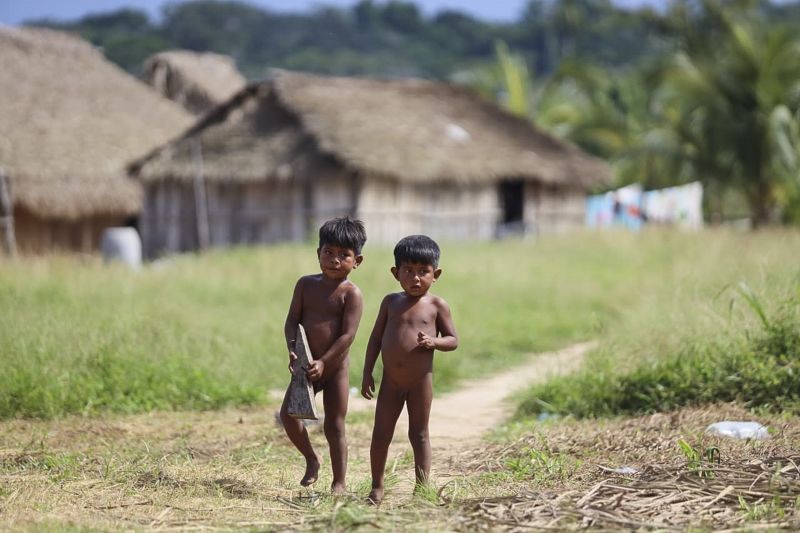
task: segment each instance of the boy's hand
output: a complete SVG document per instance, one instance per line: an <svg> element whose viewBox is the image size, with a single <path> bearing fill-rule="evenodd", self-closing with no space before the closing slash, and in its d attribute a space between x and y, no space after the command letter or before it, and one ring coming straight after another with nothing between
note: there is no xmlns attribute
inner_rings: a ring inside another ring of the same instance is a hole
<svg viewBox="0 0 800 533"><path fill-rule="evenodd" d="M432 337L421 331L418 334L418 338L417 340L418 346L428 349L435 349L435 338Z"/></svg>
<svg viewBox="0 0 800 533"><path fill-rule="evenodd" d="M374 380L372 374L364 374L362 378L361 395L365 398L369 400L373 399L375 391L375 387Z"/></svg>
<svg viewBox="0 0 800 533"><path fill-rule="evenodd" d="M317 381L322 378L325 366L325 362L321 360L316 360L310 363L306 372L307 377L313 382Z"/></svg>
<svg viewBox="0 0 800 533"><path fill-rule="evenodd" d="M295 351L289 351L289 361L288 368L290 373L294 375L293 368L294 364L298 357L294 352Z"/></svg>

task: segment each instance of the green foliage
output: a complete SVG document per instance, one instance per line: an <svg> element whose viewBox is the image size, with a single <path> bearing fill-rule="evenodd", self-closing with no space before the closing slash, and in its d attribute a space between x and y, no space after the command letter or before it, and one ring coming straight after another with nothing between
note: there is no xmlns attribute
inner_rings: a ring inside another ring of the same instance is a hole
<svg viewBox="0 0 800 533"><path fill-rule="evenodd" d="M270 66L342 74L413 75L442 78L494 61L495 41L504 40L525 57L531 57L538 73L550 73L565 57L581 57L593 63L619 65L634 63L658 50L658 40L652 39L647 16L616 8L609 0L561 0L554 2L532 1L518 22L499 24L477 19L456 9L443 10L430 17L424 16L414 2L398 0L384 2L362 0L346 10L322 4L310 12L302 14L286 14L269 11L241 1L201 1L168 3L161 22L152 22L142 10L126 9L87 16L75 21L59 23L47 20L29 21L30 24L50 26L80 33L105 50L109 58L131 72L138 72L145 52L174 48L225 53L234 57L241 70L251 77L260 78ZM320 58L338 57L351 56L344 70L338 61L332 65ZM127 43L129 49L126 54L120 43Z"/></svg>
<svg viewBox="0 0 800 533"><path fill-rule="evenodd" d="M800 105L797 88L800 80L800 42L793 31L787 27L772 23L746 2L742 5L724 4L715 0L702 0L693 10L676 3L665 22L678 45L675 54L654 66L650 75L654 96L649 130L659 137L660 144L654 152L645 138L638 152L648 159L654 159L662 172L680 176L680 181L701 180L707 185L718 205L720 192L730 189L739 191L748 201L753 222L758 226L775 220L774 210L791 204L788 183L795 183L800 169L797 163L797 115Z"/></svg>
<svg viewBox="0 0 800 533"><path fill-rule="evenodd" d="M130 412L159 408L209 408L229 403L249 403L262 400L266 390L285 387L287 375L282 328L293 284L300 275L318 270L312 248L305 246L283 246L257 250L238 250L175 258L134 273L96 263L85 264L66 258L3 264L0 279L0 303L5 311L0 317L0 346L5 370L0 376L0 416L49 416L110 410ZM598 316L612 317L617 302L608 302L604 290L620 289L621 301L634 295L619 274L633 276L638 266L632 238L616 242L617 252L608 254L611 239L604 245L586 246L600 241L588 236L568 242L543 240L534 247L512 242L446 246L442 261L445 272L435 289L449 300L461 338L459 351L437 357L436 388L451 389L460 379L496 370L522 359L524 352L553 348L570 340L591 337ZM353 351L352 382L360 383L360 362L381 296L399 289L387 270L392 263L390 249L366 249L366 263L352 277L365 294L365 312ZM536 272L537 276L498 275L492 281L492 295L498 309L485 307L486 286L476 282L488 272L505 273L511 263L521 272ZM476 252L484 259L475 263Z"/></svg>
<svg viewBox="0 0 800 533"><path fill-rule="evenodd" d="M790 298L780 291L797 284L793 251L800 246L794 233L767 233L750 236L711 232L694 235L648 232L641 235L606 233L522 241L459 244L443 243L443 273L434 290L450 302L461 344L457 352L436 354L434 386L437 392L453 389L462 379L493 373L521 361L530 352L547 350L601 335L607 342L589 362L589 377L552 382L546 394L532 395L526 405L539 404L536 398L584 416L628 410L632 412L682 404L691 395L703 394L700 399L730 397L783 406L791 402L796 369L791 354L798 354L798 327L788 310ZM265 402L267 391L285 388L288 378L282 327L295 280L301 275L318 271L312 245L293 245L221 251L178 257L147 266L140 273L75 258L26 259L0 264L0 350L5 369L0 374L0 416L54 417L68 413L135 412L157 409L200 409ZM359 384L364 351L382 296L400 289L387 270L392 263L391 249L367 246L364 265L352 275L365 297L365 311L351 354L351 383ZM744 293L729 288L746 278L770 326L744 319L756 316ZM647 362L632 375L610 370L630 369L644 356ZM720 293L721 287L739 303L731 307ZM706 339L683 347L677 340ZM788 308L782 315L774 310L781 301ZM673 360L657 362L668 354L680 354ZM738 260L720 262L716 258L736 256ZM762 282L756 278L766 271L770 277Z"/></svg>
<svg viewBox="0 0 800 533"><path fill-rule="evenodd" d="M567 480L576 468L577 464L561 454L553 453L549 450L529 448L525 448L505 461L505 467L518 479L532 479L540 483L557 482Z"/></svg>
<svg viewBox="0 0 800 533"><path fill-rule="evenodd" d="M747 521L757 522L769 520L782 520L786 514L786 510L781 499L777 494L771 500L748 503L741 494L738 498L739 507L744 516Z"/></svg>
<svg viewBox="0 0 800 533"><path fill-rule="evenodd" d="M568 414L578 417L611 416L621 414L638 414L672 410L682 406L735 401L753 407L762 407L777 411L800 409L800 375L797 363L800 352L800 315L797 297L792 296L774 316L768 316L759 299L745 284L736 288L759 319L761 327L754 332L744 324L733 324L737 330L720 332L710 328L697 335L683 337L681 347L652 347L657 352L627 371L613 367L614 349L607 346L597 354L596 366L575 376L559 378L529 391L520 407L521 414L530 415L545 412Z"/></svg>
<svg viewBox="0 0 800 533"><path fill-rule="evenodd" d="M69 413L93 413L101 411L137 412L155 409L206 409L226 405L264 402L268 390L284 388L288 381L283 325L295 280L301 275L318 271L312 245L295 245L177 257L149 265L139 273L76 258L29 259L0 264L0 355L5 367L0 376L0 416L54 417ZM591 336L598 312L610 312L600 288L592 289L583 265L592 264L592 278L616 286L615 273L627 270L625 252L616 256L581 246L573 248L564 242L542 240L536 247L517 242L450 245L443 242L443 275L435 289L451 303L462 344L457 352L436 357L436 390L452 389L463 377L478 376L510 365L523 358L526 352L547 349ZM382 296L400 289L387 270L392 263L391 250L367 248L365 264L352 277L365 294L365 312L352 352L351 382L360 383L362 355ZM505 273L492 281L492 293L502 310L485 307L486 285L474 282L490 272L505 272L510 264L539 275L520 277ZM476 252L486 259L474 262ZM573 242L591 242L588 236Z"/></svg>
<svg viewBox="0 0 800 533"><path fill-rule="evenodd" d="M721 458L719 449L713 446L702 448L701 446L695 447L690 444L684 439L678 439L678 445L681 451L687 459L687 469L698 476L707 478L714 477L715 473L713 469L714 463L719 464Z"/></svg>
<svg viewBox="0 0 800 533"><path fill-rule="evenodd" d="M428 479L420 483L415 484L414 491L414 495L417 500L429 504L436 505L440 503L440 489L432 479Z"/></svg>
<svg viewBox="0 0 800 533"><path fill-rule="evenodd" d="M526 65L519 57L511 54L506 43L499 41L496 45L496 53L502 75L506 98L505 107L518 116L527 117L531 115L530 102L531 79Z"/></svg>

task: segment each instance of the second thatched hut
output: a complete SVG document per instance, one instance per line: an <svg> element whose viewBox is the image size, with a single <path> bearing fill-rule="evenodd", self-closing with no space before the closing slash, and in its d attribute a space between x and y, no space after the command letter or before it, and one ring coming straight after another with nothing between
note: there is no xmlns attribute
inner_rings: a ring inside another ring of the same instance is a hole
<svg viewBox="0 0 800 533"><path fill-rule="evenodd" d="M140 219L145 252L150 257L203 247L306 239L328 217L347 214L361 218L367 225L370 243L390 243L407 234L424 233L443 240L490 239L507 232L549 233L583 225L585 191L610 179L607 165L460 87L420 80L385 81L321 76L278 71L266 81L250 85L202 119L184 135L133 163L130 170L145 188L144 208Z"/></svg>
<svg viewBox="0 0 800 533"><path fill-rule="evenodd" d="M196 52L185 50L170 50L151 55L143 64L143 80L161 94L181 105L195 115L201 115L227 100L246 85L246 81L237 68L233 59L228 56L210 52Z"/></svg>

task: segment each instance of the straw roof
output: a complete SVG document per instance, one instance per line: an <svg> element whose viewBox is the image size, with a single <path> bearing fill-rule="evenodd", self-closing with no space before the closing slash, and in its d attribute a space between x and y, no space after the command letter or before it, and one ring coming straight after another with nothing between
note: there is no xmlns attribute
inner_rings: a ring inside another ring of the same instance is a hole
<svg viewBox="0 0 800 533"><path fill-rule="evenodd" d="M584 188L610 181L610 170L606 164L571 145L540 131L528 121L518 118L462 88L446 84L420 80L386 81L322 76L276 71L269 80L246 88L175 142L155 151L133 165L142 180L157 180L167 178L187 179L195 175L189 143L199 140L204 153L204 173L208 179L254 180L291 175L302 162L297 159L308 155L303 151L309 149L334 158L347 167L368 173L408 181L433 181L471 183L494 181L505 178L522 178L546 184Z"/></svg>
<svg viewBox="0 0 800 533"><path fill-rule="evenodd" d="M237 68L232 58L228 56L214 53L201 53L184 50L174 50L157 53L151 56L143 63L143 79L158 92L183 106L194 114L202 114L219 104L227 100L246 85L246 81Z"/></svg>
<svg viewBox="0 0 800 533"><path fill-rule="evenodd" d="M51 30L0 26L0 165L10 177L14 203L42 217L75 219L94 214L134 214L142 207L140 185L126 178L125 163L183 131L193 122L190 115L108 61L88 43L76 37Z"/></svg>

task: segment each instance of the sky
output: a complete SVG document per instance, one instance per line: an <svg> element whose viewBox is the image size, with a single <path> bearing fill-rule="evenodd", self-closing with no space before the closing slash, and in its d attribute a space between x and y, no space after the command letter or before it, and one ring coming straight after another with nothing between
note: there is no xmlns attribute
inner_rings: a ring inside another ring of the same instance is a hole
<svg viewBox="0 0 800 533"><path fill-rule="evenodd" d="M41 18L51 18L59 20L72 20L89 13L112 11L122 7L136 7L146 11L156 19L165 0L0 0L0 24L16 25L26 20ZM514 21L518 19L529 0L414 0L425 14L430 15L445 9L459 9L482 19L496 21ZM319 4L350 7L358 0L249 0L248 3L258 5L272 11L289 12L298 12L307 11ZM616 4L623 7L633 7L645 5L654 6L663 5L663 0L615 0Z"/></svg>

